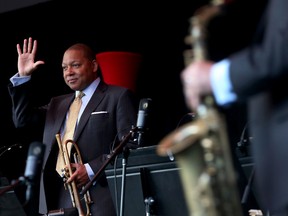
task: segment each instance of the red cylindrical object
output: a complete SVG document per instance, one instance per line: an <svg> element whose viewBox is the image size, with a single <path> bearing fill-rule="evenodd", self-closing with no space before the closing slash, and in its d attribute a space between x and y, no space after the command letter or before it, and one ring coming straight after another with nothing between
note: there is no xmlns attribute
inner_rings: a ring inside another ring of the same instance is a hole
<svg viewBox="0 0 288 216"><path fill-rule="evenodd" d="M122 51L109 51L96 54L96 58L100 67L104 81L109 84L121 86L131 89L132 91L136 91L136 83L138 72L139 72L142 60L142 55L138 53Z"/></svg>

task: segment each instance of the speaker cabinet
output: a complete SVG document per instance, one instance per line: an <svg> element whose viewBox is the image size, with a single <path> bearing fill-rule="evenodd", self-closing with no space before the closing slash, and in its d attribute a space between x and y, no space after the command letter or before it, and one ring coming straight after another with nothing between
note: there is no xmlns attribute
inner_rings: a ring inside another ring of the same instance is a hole
<svg viewBox="0 0 288 216"><path fill-rule="evenodd" d="M155 215L176 216L174 215L188 216L188 211L183 193L182 186L180 182L179 171L175 161L171 161L168 157L157 156L155 152L155 146L151 146L147 147L142 147L135 150L130 150L128 157L121 155L115 160L115 164L107 167L105 171L107 177L110 190L114 198L115 207L126 216L145 215Z"/></svg>

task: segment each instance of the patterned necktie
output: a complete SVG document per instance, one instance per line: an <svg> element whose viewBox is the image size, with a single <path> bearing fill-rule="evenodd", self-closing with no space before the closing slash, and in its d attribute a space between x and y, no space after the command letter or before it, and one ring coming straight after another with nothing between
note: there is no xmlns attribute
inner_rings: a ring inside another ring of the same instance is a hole
<svg viewBox="0 0 288 216"><path fill-rule="evenodd" d="M85 94L84 93L80 91L77 96L74 100L70 106L69 111L68 118L66 121L66 125L64 133L62 140L62 148L64 152L65 150L65 148L63 144L65 144L66 140L70 139L72 140L73 138L77 120L78 118L79 111L81 107L82 102L82 98ZM60 174L58 175L62 176L62 169L65 167L65 163L63 159L63 156L60 155L60 150L59 152L56 165L56 171ZM69 143L67 145L69 155L70 157L70 153L72 145L73 144Z"/></svg>

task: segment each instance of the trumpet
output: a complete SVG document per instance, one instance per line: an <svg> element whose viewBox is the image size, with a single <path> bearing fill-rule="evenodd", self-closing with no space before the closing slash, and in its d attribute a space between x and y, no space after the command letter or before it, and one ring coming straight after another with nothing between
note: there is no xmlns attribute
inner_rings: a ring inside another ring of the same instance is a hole
<svg viewBox="0 0 288 216"><path fill-rule="evenodd" d="M62 143L61 140L60 134L56 134L56 138L59 148L60 153L63 158L64 162L67 167L67 168L64 169L64 179L68 179L73 173L72 167L71 166L69 152L68 148L68 144L70 144L73 146L70 148L74 147L76 151L73 155L74 162L79 164L83 164L82 158L79 149L77 145L74 141L69 139ZM84 214L83 206L82 206L80 198L80 195L78 191L77 186L75 181L70 182L72 183L66 183L64 180L64 187L69 190L72 203L73 207L77 208L77 209L79 216L87 216L91 215L90 209L90 205L94 202L91 199L89 191L87 191L84 195L85 204L86 208L86 214Z"/></svg>

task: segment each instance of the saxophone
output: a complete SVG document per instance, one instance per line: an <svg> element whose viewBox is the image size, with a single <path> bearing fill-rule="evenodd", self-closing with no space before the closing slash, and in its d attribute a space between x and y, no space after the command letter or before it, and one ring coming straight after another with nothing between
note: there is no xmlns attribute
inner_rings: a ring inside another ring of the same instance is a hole
<svg viewBox="0 0 288 216"><path fill-rule="evenodd" d="M191 122L185 124L163 138L157 146L156 151L159 156L168 156L176 159L177 164L180 168L179 172L181 181L183 185L183 189L190 216L242 216L243 212L238 191L235 171L233 165L224 118L216 108L213 97L209 95L202 99L201 103L197 109L196 118ZM204 45L205 25L210 18L220 12L219 4L215 3L207 6L203 10L199 10L190 20L191 24L191 33L188 41L194 45L192 51L184 53L184 61L188 64L188 58L191 62L191 56L195 60L206 58L206 50Z"/></svg>

